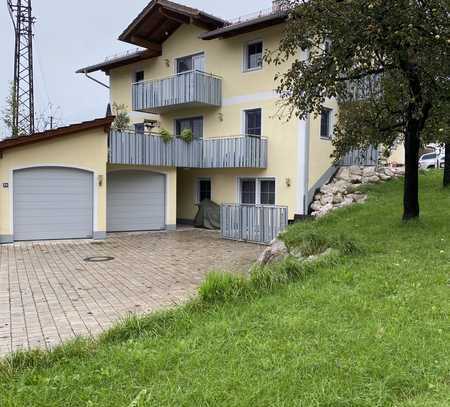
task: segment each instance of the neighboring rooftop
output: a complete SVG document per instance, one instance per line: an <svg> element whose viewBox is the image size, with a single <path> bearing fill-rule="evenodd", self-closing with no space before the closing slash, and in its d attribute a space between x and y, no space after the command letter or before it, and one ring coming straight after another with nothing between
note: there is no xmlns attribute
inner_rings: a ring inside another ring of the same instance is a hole
<svg viewBox="0 0 450 407"><path fill-rule="evenodd" d="M113 116L108 116L106 117L74 124L43 132L34 134L7 138L0 141L0 152L7 149L23 145L39 142L80 132L102 127L106 133L108 132L115 117Z"/></svg>

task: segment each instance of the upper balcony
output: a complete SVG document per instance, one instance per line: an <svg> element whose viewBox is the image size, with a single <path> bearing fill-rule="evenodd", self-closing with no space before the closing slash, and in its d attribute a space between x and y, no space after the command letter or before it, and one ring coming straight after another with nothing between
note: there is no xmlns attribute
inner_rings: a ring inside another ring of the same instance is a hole
<svg viewBox="0 0 450 407"><path fill-rule="evenodd" d="M195 139L189 143L177 138L165 143L160 135L129 132L121 132L111 131L109 138L109 152L108 163L113 164L139 165L190 168L267 168L268 152L268 139L256 136L237 136L222 138Z"/></svg>
<svg viewBox="0 0 450 407"><path fill-rule="evenodd" d="M177 74L172 76L156 80L152 80L133 83L132 94L133 111L138 111L157 114L182 107L207 106L214 106L219 107L222 103L222 79L217 76L200 71L196 70Z"/></svg>

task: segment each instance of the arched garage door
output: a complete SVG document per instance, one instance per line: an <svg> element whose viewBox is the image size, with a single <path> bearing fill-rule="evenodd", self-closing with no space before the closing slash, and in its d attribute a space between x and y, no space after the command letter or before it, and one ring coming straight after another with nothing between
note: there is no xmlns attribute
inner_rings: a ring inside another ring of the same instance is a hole
<svg viewBox="0 0 450 407"><path fill-rule="evenodd" d="M165 228L165 175L145 171L114 171L107 174L107 223L109 232L134 231L161 230Z"/></svg>
<svg viewBox="0 0 450 407"><path fill-rule="evenodd" d="M72 239L77 238L92 238L93 234L93 173L73 168L49 167L41 167L13 171L13 200L14 240Z"/></svg>

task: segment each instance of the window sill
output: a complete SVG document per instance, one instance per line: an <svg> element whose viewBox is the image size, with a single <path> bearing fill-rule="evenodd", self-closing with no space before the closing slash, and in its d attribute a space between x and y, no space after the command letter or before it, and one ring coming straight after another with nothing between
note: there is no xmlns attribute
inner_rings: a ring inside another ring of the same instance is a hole
<svg viewBox="0 0 450 407"><path fill-rule="evenodd" d="M242 72L245 73L249 73L262 71L263 69L263 67L260 67L256 68L249 68L251 69L244 68Z"/></svg>

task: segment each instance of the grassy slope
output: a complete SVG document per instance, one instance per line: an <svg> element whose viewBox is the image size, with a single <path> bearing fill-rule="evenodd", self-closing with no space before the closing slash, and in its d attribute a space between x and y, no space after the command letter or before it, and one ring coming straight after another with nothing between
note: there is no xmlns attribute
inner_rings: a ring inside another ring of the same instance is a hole
<svg viewBox="0 0 450 407"><path fill-rule="evenodd" d="M288 231L291 240L304 228L313 228L326 234L339 232L353 237L367 251L364 256L345 257L335 268L321 267L301 280L254 299L194 309L180 309L160 318L152 318L148 328L135 326L142 336L123 341L104 341L100 345L74 344L61 349L46 362L41 355L27 360L27 368L16 369L0 378L0 406L127 406L140 394L141 405L160 406L443 406L450 405L449 344L450 192L441 190L439 173L431 173L422 177L422 221L405 225L401 223L401 181L395 181L372 188L367 205L349 208L315 223L294 226Z"/></svg>

